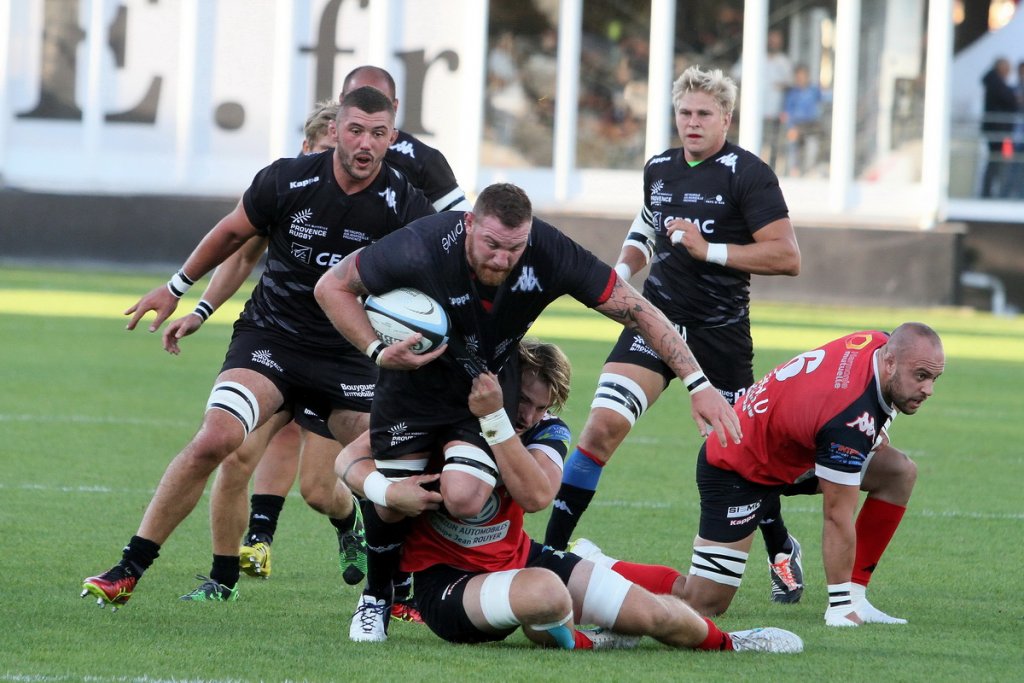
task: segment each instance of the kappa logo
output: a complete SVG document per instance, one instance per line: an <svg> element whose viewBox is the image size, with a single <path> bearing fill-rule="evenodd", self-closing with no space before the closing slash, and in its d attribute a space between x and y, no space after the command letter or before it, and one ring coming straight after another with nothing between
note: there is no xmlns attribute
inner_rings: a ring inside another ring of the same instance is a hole
<svg viewBox="0 0 1024 683"><path fill-rule="evenodd" d="M466 305L470 302L470 296L469 292L464 294L456 297L449 297L449 301L451 306L456 307Z"/></svg>
<svg viewBox="0 0 1024 683"><path fill-rule="evenodd" d="M407 141L402 141L390 146L389 149L415 159L415 151L411 142Z"/></svg>
<svg viewBox="0 0 1024 683"><path fill-rule="evenodd" d="M652 159L648 162L648 166L669 161L671 157L669 156L663 156L661 157L657 157Z"/></svg>
<svg viewBox="0 0 1024 683"><path fill-rule="evenodd" d="M533 267L529 266L525 266L522 271L517 281L510 291L519 291L523 292L534 291L543 291L543 287L540 284L539 280L535 275Z"/></svg>
<svg viewBox="0 0 1024 683"><path fill-rule="evenodd" d="M730 153L717 159L717 163L719 163L730 168L734 175L736 169L736 165L738 158L735 153Z"/></svg>
<svg viewBox="0 0 1024 683"><path fill-rule="evenodd" d="M379 195L384 199L388 207L397 213L396 206L396 194L393 188L385 188Z"/></svg>
<svg viewBox="0 0 1024 683"><path fill-rule="evenodd" d="M320 178L319 176L314 176L314 177L305 179L300 181L291 181L289 184L289 189L297 189L305 187L315 183L319 182Z"/></svg>
<svg viewBox="0 0 1024 683"><path fill-rule="evenodd" d="M868 412L864 412L861 416L846 424L846 426L858 429L859 431L874 439L877 433L874 419Z"/></svg>
<svg viewBox="0 0 1024 683"><path fill-rule="evenodd" d="M293 223L301 224L305 224L311 217L312 213L311 209L307 208L299 211L292 216Z"/></svg>
<svg viewBox="0 0 1024 683"><path fill-rule="evenodd" d="M303 245L295 243L292 243L291 248L291 253L293 257L308 264L310 261L312 251L310 246Z"/></svg>

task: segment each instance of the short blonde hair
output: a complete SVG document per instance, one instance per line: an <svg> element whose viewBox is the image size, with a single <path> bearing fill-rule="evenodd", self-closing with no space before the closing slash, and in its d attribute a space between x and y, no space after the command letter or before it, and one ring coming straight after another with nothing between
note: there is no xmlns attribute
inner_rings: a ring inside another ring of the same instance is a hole
<svg viewBox="0 0 1024 683"><path fill-rule="evenodd" d="M735 107L738 89L734 81L723 73L721 69L702 70L697 64L688 68L674 81L672 91L672 101L674 109L678 111L683 97L687 92L702 92L711 96L719 105L723 114L731 114Z"/></svg>
<svg viewBox="0 0 1024 683"><path fill-rule="evenodd" d="M571 364L567 356L557 345L540 341L536 339L528 338L521 341L519 347L519 354L522 374L531 373L550 387L551 401L549 408L551 412L559 412L568 400L571 381Z"/></svg>
<svg viewBox="0 0 1024 683"><path fill-rule="evenodd" d="M304 125L304 134L306 142L311 148L325 135L329 132L329 124L335 120L340 106L338 102L334 100L324 100L317 103L312 111L307 118Z"/></svg>

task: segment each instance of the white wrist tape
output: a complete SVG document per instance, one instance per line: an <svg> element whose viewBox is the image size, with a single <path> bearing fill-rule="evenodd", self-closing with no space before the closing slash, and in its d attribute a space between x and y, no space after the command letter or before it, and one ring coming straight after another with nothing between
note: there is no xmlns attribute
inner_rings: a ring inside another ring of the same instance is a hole
<svg viewBox="0 0 1024 683"><path fill-rule="evenodd" d="M710 382L702 371L699 370L688 375L682 379L683 384L691 395L708 388L712 386Z"/></svg>
<svg viewBox="0 0 1024 683"><path fill-rule="evenodd" d="M387 507L386 496L386 491L393 483L378 471L373 471L364 479L363 488L364 497L374 503L383 507Z"/></svg>
<svg viewBox="0 0 1024 683"><path fill-rule="evenodd" d="M214 309L210 303L204 299L200 299L191 314L198 316L204 323L212 314Z"/></svg>
<svg viewBox="0 0 1024 683"><path fill-rule="evenodd" d="M364 354L379 367L381 364L381 355L385 346L380 340L376 339L371 341L364 350Z"/></svg>
<svg viewBox="0 0 1024 683"><path fill-rule="evenodd" d="M485 416L479 418L482 433L489 446L493 446L505 441L515 436L515 431L504 409L499 410Z"/></svg>
<svg viewBox="0 0 1024 683"><path fill-rule="evenodd" d="M621 262L615 265L614 269L616 273L620 279L628 281L632 275L632 271L629 265L625 262Z"/></svg>
<svg viewBox="0 0 1024 683"><path fill-rule="evenodd" d="M167 290L176 298L181 298L195 282L185 274L183 269L179 269L167 283Z"/></svg>
<svg viewBox="0 0 1024 683"><path fill-rule="evenodd" d="M728 258L728 249L726 244L722 243L709 243L706 259L707 262L725 266Z"/></svg>

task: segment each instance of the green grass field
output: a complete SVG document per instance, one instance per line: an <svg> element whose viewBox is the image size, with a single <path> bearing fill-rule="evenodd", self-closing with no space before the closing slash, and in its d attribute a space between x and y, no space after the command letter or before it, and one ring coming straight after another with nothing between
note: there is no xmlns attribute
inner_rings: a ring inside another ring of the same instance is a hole
<svg viewBox="0 0 1024 683"><path fill-rule="evenodd" d="M753 316L758 372L845 332L867 328L890 329L905 319L925 320L944 336L948 364L934 396L916 416L897 419L891 436L919 465L919 481L911 506L870 587L873 604L911 624L834 630L822 624L826 598L820 555L820 499L787 498L783 508L792 531L803 542L807 588L800 605L770 605L765 563L755 551L733 608L717 622L727 630L774 624L801 634L807 650L797 657L673 651L647 638L636 651L570 652L536 650L518 633L502 644L461 648L444 643L422 626L394 623L387 644L355 644L347 640L348 621L359 591L339 580L333 528L293 494L284 510L275 544L274 577L265 583L243 577L239 602L223 605L178 602L211 564L206 499L170 539L128 605L114 614L78 597L82 577L110 567L135 529L166 464L196 429L229 337L233 311L221 310L174 358L163 352L156 334L124 331L123 310L163 279L152 275L45 271L6 267L0 270L0 463L0 565L4 594L0 607L0 681L376 681L582 681L663 680L740 681L1010 681L1024 677L1024 516L1022 436L1024 361L1024 321L959 310L904 310L755 304ZM606 471L597 499L578 529L614 556L687 568L698 509L692 470L698 442L683 389L675 385L639 424ZM581 428L615 325L570 301L557 303L536 325L536 335L561 343L574 363L574 394L564 415L572 428ZM529 529L540 536L548 516L544 512L528 519ZM198 291L179 310L190 311Z"/></svg>

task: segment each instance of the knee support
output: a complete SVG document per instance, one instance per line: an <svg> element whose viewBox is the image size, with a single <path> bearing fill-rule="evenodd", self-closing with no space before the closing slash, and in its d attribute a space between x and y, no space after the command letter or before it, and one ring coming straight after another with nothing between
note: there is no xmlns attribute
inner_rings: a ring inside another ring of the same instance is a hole
<svg viewBox="0 0 1024 683"><path fill-rule="evenodd" d="M459 471L470 475L479 479L491 487L497 486L498 468L491 455L477 447L466 444L461 444L452 447L445 451L445 463L442 471Z"/></svg>
<svg viewBox="0 0 1024 683"><path fill-rule="evenodd" d="M621 415L633 426L646 410L648 406L646 394L636 382L624 376L611 373L601 373L591 408L604 408L609 409Z"/></svg>
<svg viewBox="0 0 1024 683"><path fill-rule="evenodd" d="M520 570L516 569L496 572L488 574L481 585L480 594L480 604L483 615L488 624L496 629L509 629L520 625L521 621L513 613L510 602L510 587L513 580Z"/></svg>
<svg viewBox="0 0 1024 683"><path fill-rule="evenodd" d="M732 548L716 546L694 546L689 574L699 576L721 584L739 587L749 554Z"/></svg>
<svg viewBox="0 0 1024 683"><path fill-rule="evenodd" d="M239 383L227 381L216 384L212 390L207 405L207 410L218 409L227 412L239 420L246 436L254 429L259 420L259 404L254 394L245 386Z"/></svg>

